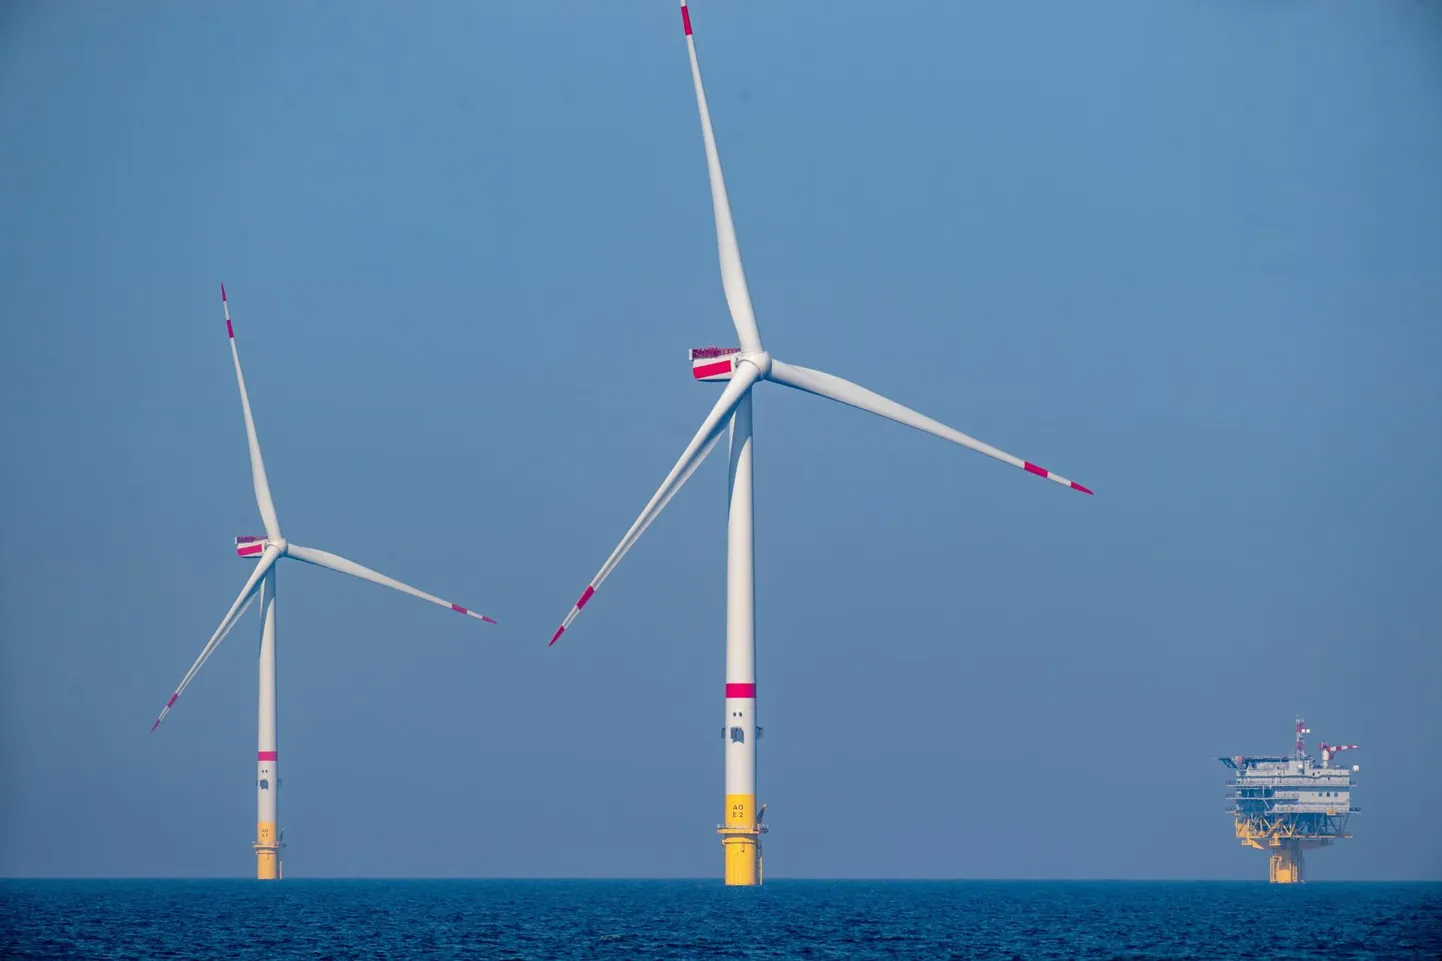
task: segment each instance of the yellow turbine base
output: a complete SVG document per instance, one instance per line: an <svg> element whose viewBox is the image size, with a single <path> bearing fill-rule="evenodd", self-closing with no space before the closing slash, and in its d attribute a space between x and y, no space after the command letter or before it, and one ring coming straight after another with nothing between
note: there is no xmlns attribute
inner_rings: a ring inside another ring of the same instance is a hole
<svg viewBox="0 0 1442 961"><path fill-rule="evenodd" d="M755 818L757 808L754 795L726 795L726 823L717 829L722 838L724 862L724 883L729 886L755 886L762 883L760 833Z"/></svg>
<svg viewBox="0 0 1442 961"><path fill-rule="evenodd" d="M256 873L257 880L279 880L281 876L281 863L279 851L278 833L274 822L257 822L257 840L253 845L257 858Z"/></svg>

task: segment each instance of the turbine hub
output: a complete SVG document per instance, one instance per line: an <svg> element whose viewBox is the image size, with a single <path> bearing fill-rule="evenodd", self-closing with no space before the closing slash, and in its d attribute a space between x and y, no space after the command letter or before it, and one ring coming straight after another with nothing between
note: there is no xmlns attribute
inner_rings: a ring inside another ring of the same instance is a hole
<svg viewBox="0 0 1442 961"><path fill-rule="evenodd" d="M748 363L757 369L764 380L771 373L772 359L769 353L763 350L761 351L741 351L738 363Z"/></svg>

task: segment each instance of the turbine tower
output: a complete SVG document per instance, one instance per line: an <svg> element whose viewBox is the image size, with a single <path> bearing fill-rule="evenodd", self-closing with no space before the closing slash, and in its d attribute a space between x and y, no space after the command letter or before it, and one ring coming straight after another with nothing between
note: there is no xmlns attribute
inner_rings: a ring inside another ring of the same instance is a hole
<svg viewBox="0 0 1442 961"><path fill-rule="evenodd" d="M554 645L629 550L710 452L726 425L731 429L728 489L725 714L725 821L716 829L722 837L725 881L729 885L756 885L762 881L761 836L766 830L756 803L756 698L754 593L752 388L764 380L834 400L944 439L1089 495L1089 489L980 441L840 377L776 360L766 351L752 309L700 71L689 12L682 0L681 13L702 129L713 204L723 288L740 346L736 348L703 348L690 351L694 380L726 383L720 397L656 493L574 605L549 643Z"/></svg>
<svg viewBox="0 0 1442 961"><path fill-rule="evenodd" d="M493 619L421 591L337 555L291 543L282 536L265 471L234 336L225 289L220 288L245 425L256 501L266 532L264 536L236 537L236 555L257 562L245 585L207 644L168 700L150 730L154 733L181 695L258 595L261 599L262 628L260 646L257 775L257 838L253 845L257 860L257 879L274 880L281 878L282 834L278 827L278 766L276 700L276 566L279 559L287 557L379 584L494 625Z"/></svg>

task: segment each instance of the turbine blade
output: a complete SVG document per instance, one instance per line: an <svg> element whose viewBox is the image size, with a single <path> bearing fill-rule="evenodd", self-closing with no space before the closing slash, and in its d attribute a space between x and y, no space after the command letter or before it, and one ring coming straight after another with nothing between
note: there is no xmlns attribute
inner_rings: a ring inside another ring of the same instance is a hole
<svg viewBox="0 0 1442 961"><path fill-rule="evenodd" d="M255 496L267 536L276 540L281 536L279 524L269 487L236 345L225 290L222 283L221 291L228 335L240 393L247 436Z"/></svg>
<svg viewBox="0 0 1442 961"><path fill-rule="evenodd" d="M853 383L830 374L773 360L768 380L843 403L936 436L1089 495L1094 493L1089 489L1027 461L977 440L935 420Z"/></svg>
<svg viewBox="0 0 1442 961"><path fill-rule="evenodd" d="M695 435L660 487L597 574L588 585L551 639L550 644L554 645L595 593L597 589L713 449L735 408L746 393L759 378L759 371L749 363L742 363Z"/></svg>
<svg viewBox="0 0 1442 961"><path fill-rule="evenodd" d="M321 550L289 544L286 556L317 566L357 577L410 595L476 619L495 624L493 619L474 611L417 589L340 556Z"/></svg>
<svg viewBox="0 0 1442 961"><path fill-rule="evenodd" d="M278 549L267 547L242 590L218 627L165 705L151 728L152 733L156 730L189 684L239 620L256 596L258 586L264 576L274 564L280 555Z"/></svg>
<svg viewBox="0 0 1442 961"><path fill-rule="evenodd" d="M693 80L702 127L713 204L723 288L742 350L759 351L763 349L749 294L702 79L686 1L682 0L680 5Z"/></svg>

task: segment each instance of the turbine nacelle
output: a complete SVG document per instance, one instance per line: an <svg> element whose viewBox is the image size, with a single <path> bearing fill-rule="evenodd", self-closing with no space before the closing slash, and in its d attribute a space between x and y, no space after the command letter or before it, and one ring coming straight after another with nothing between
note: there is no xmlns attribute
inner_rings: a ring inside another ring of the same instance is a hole
<svg viewBox="0 0 1442 961"><path fill-rule="evenodd" d="M258 559L267 547L273 547L282 557L288 553L288 543L284 537L270 538L263 536L237 536L235 540L237 556L243 559Z"/></svg>
<svg viewBox="0 0 1442 961"><path fill-rule="evenodd" d="M764 350L748 351L740 348L711 346L691 349L690 356L693 369L693 378L698 381L717 382L729 381L741 363L746 363L756 368L763 380L771 373L772 357Z"/></svg>
<svg viewBox="0 0 1442 961"><path fill-rule="evenodd" d="M693 369L693 378L698 381L718 382L730 380L736 364L743 358L739 347L713 347L696 348L690 349L690 358Z"/></svg>

